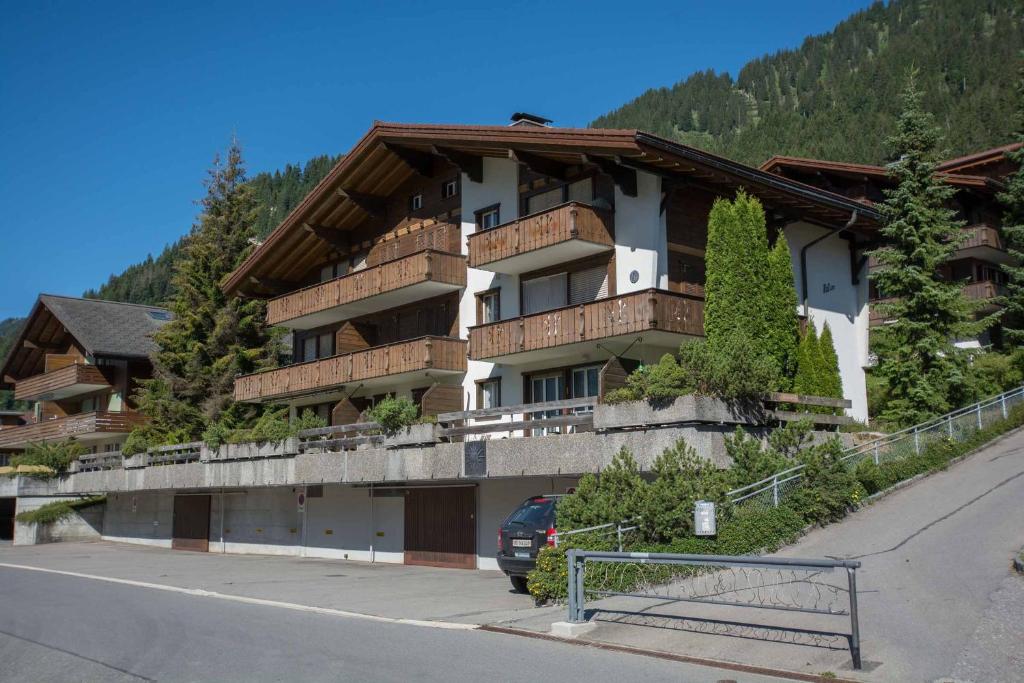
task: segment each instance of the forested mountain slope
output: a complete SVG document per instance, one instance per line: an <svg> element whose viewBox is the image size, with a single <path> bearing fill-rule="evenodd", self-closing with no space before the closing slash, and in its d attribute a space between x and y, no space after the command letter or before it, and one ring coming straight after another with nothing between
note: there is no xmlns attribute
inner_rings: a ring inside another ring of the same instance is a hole
<svg viewBox="0 0 1024 683"><path fill-rule="evenodd" d="M899 93L911 68L918 69L918 82L926 94L924 105L943 126L950 155L957 155L1008 142L1013 123L1012 83L1024 44L1024 3L1019 0L894 0L887 5L880 2L840 23L831 33L807 38L801 47L752 60L735 77L707 71L694 74L671 87L649 90L628 104L592 122L593 127L640 128L756 166L776 153L874 164L884 160L884 143L897 113Z"/></svg>

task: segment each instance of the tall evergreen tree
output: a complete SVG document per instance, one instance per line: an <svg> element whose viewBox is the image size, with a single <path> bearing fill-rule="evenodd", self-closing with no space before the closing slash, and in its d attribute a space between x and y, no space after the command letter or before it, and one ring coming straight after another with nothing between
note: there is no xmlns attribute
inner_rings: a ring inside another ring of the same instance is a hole
<svg viewBox="0 0 1024 683"><path fill-rule="evenodd" d="M817 391L820 396L839 398L843 397L842 383L837 352L836 352L830 326L825 321L818 343L818 350L820 358L818 387Z"/></svg>
<svg viewBox="0 0 1024 683"><path fill-rule="evenodd" d="M201 202L202 212L186 243L184 258L175 266L174 293L170 306L175 318L154 336L159 348L153 359L155 377L145 382L139 396L140 404L152 411L152 430L158 435L174 434L176 438L198 438L206 424L218 419L233 427L242 426L255 416L252 408L232 403L234 377L272 365L277 358L277 340L265 324L265 301L226 296L220 287L221 280L238 266L251 249L256 211L253 188L245 182L245 173L240 146L233 140L224 162L217 157L206 181L207 195Z"/></svg>
<svg viewBox="0 0 1024 683"><path fill-rule="evenodd" d="M819 341L816 329L813 321L808 321L807 329L802 336L797 351L797 368L793 383L793 390L797 393L803 395L817 395L819 390L821 371L821 363L822 355L819 348Z"/></svg>
<svg viewBox="0 0 1024 683"><path fill-rule="evenodd" d="M1024 146L1007 155L1018 165L1018 170L1007 178L1007 189L997 197L1005 207L1003 226L1003 235L1006 247L1009 253L1016 261L1001 266L1007 275L1006 294L1002 301L1005 307L1003 319L1003 331L1008 341L1017 344L1024 344ZM1024 143L1024 52L1022 52L1016 87L1017 95L1016 130L1015 138L1017 142Z"/></svg>
<svg viewBox="0 0 1024 683"><path fill-rule="evenodd" d="M785 236L780 233L769 255L767 287L765 291L765 312L767 316L768 330L765 340L771 354L775 359L786 382L792 382L797 370L797 349L799 341L799 317L797 311L798 304L790 251Z"/></svg>
<svg viewBox="0 0 1024 683"><path fill-rule="evenodd" d="M970 324L972 308L962 293L962 283L944 279L940 272L962 238L954 211L947 207L955 189L935 176L941 136L930 115L921 108L922 96L912 71L902 98L903 109L894 134L889 140L892 161L887 168L897 187L885 191L886 200L880 204L882 246L873 252L880 267L871 275L882 294L890 300L877 308L893 322L878 329L879 375L886 380L890 399L882 416L886 421L907 426L947 410L950 390L960 374L960 360L953 340L979 331Z"/></svg>

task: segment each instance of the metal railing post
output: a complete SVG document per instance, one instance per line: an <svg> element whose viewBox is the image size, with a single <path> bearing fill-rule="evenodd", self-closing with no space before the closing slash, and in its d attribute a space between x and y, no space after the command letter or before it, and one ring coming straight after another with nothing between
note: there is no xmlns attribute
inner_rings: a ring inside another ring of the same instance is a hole
<svg viewBox="0 0 1024 683"><path fill-rule="evenodd" d="M621 522L616 524L616 529L618 545L618 551L621 552L623 551L622 535L622 531Z"/></svg>
<svg viewBox="0 0 1024 683"><path fill-rule="evenodd" d="M952 415L947 416L947 420L948 434L950 439L953 439L953 432Z"/></svg>
<svg viewBox="0 0 1024 683"><path fill-rule="evenodd" d="M920 454L920 449L919 432L917 427L915 427L913 432L914 438L915 453L918 455Z"/></svg>
<svg viewBox="0 0 1024 683"><path fill-rule="evenodd" d="M981 404L980 401L976 406L977 426L980 431L983 427L982 424L982 419Z"/></svg>
<svg viewBox="0 0 1024 683"><path fill-rule="evenodd" d="M584 588L585 574L585 558L575 557L576 570L575 595L576 615L573 623L583 623L585 620L585 592Z"/></svg>
<svg viewBox="0 0 1024 683"><path fill-rule="evenodd" d="M568 598L568 621L571 623L577 623L576 597L576 556L577 550L574 547L567 552L568 576L567 596Z"/></svg>
<svg viewBox="0 0 1024 683"><path fill-rule="evenodd" d="M879 451L879 445L876 440L876 442L874 445L873 454L873 458L875 466L879 465L880 460Z"/></svg>
<svg viewBox="0 0 1024 683"><path fill-rule="evenodd" d="M1005 393L1000 396L1001 402L1001 406L1002 416L1004 420L1008 418L1008 414L1006 402L1006 395Z"/></svg>
<svg viewBox="0 0 1024 683"><path fill-rule="evenodd" d="M778 507L779 503L779 488L778 475L776 474L773 478L773 507Z"/></svg>
<svg viewBox="0 0 1024 683"><path fill-rule="evenodd" d="M859 671L862 667L861 662L860 641L858 612L857 593L855 568L851 567L847 567L851 625L850 647L854 669Z"/></svg>

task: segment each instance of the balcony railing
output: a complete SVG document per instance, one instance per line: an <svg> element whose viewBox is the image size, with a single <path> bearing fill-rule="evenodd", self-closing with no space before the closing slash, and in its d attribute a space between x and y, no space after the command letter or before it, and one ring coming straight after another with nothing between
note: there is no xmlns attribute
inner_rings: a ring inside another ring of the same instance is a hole
<svg viewBox="0 0 1024 683"><path fill-rule="evenodd" d="M267 320L271 326L288 322L290 327L308 328L331 322L327 317L337 320L424 299L449 291L453 291L466 285L466 264L464 256L430 250L420 252L349 274L269 300L267 306ZM388 295L388 300L384 302L369 300Z"/></svg>
<svg viewBox="0 0 1024 683"><path fill-rule="evenodd" d="M0 448L23 448L30 443L57 440L73 437L81 439L100 434L127 433L137 426L145 423L146 418L138 412L118 412L96 411L47 420L23 426L0 430Z"/></svg>
<svg viewBox="0 0 1024 683"><path fill-rule="evenodd" d="M305 394L336 388L348 383L391 377L411 372L422 371L461 373L466 372L466 341L445 337L428 336L394 343L243 376L236 379L234 393L236 400L255 402Z"/></svg>
<svg viewBox="0 0 1024 683"><path fill-rule="evenodd" d="M1004 249L999 232L994 228L986 224L975 224L961 229L965 236L964 241L958 246L958 250L963 250L981 247L988 247L999 250Z"/></svg>
<svg viewBox="0 0 1024 683"><path fill-rule="evenodd" d="M578 343L632 334L658 332L695 336L703 336L703 301L698 298L668 291L651 289L607 298L584 304L574 305L470 328L470 359L484 360Z"/></svg>
<svg viewBox="0 0 1024 683"><path fill-rule="evenodd" d="M1006 294L1005 286L989 281L982 281L966 284L963 289L963 294L967 299L977 301L988 301ZM875 299L870 302L869 319L869 325L876 325L881 324L890 319L876 308L878 304L884 304L894 302L892 298ZM998 304L993 304L983 308L982 311L994 309Z"/></svg>
<svg viewBox="0 0 1024 683"><path fill-rule="evenodd" d="M89 393L110 387L110 382L99 367L90 364L76 363L20 380L15 385L15 400L60 400L74 396Z"/></svg>
<svg viewBox="0 0 1024 683"><path fill-rule="evenodd" d="M471 234L468 239L469 251L469 263L470 267L506 273L518 273L614 249L614 215L612 211L604 210L576 202L568 203L529 215L490 229Z"/></svg>

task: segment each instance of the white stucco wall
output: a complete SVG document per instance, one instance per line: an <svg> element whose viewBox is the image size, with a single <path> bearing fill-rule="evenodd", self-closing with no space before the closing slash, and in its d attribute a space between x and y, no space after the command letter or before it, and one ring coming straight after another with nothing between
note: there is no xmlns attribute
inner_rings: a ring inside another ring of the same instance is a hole
<svg viewBox="0 0 1024 683"><path fill-rule="evenodd" d="M865 375L863 368L867 361L868 338L867 279L863 272L858 285L853 285L848 242L835 234L810 247L806 255L809 314L820 335L826 321L831 330L839 363L844 397L852 401L852 408L847 412L858 421L866 421L868 416ZM800 253L803 246L827 233L824 228L802 223L795 223L785 227L785 235L790 246L799 305L802 313L803 298Z"/></svg>
<svg viewBox="0 0 1024 683"><path fill-rule="evenodd" d="M645 289L667 286L667 243L665 217L660 211L661 197L661 182L660 177L637 171L638 197L626 197L616 185L615 193L616 289L618 295ZM630 275L635 270L639 276L636 283L630 282Z"/></svg>

